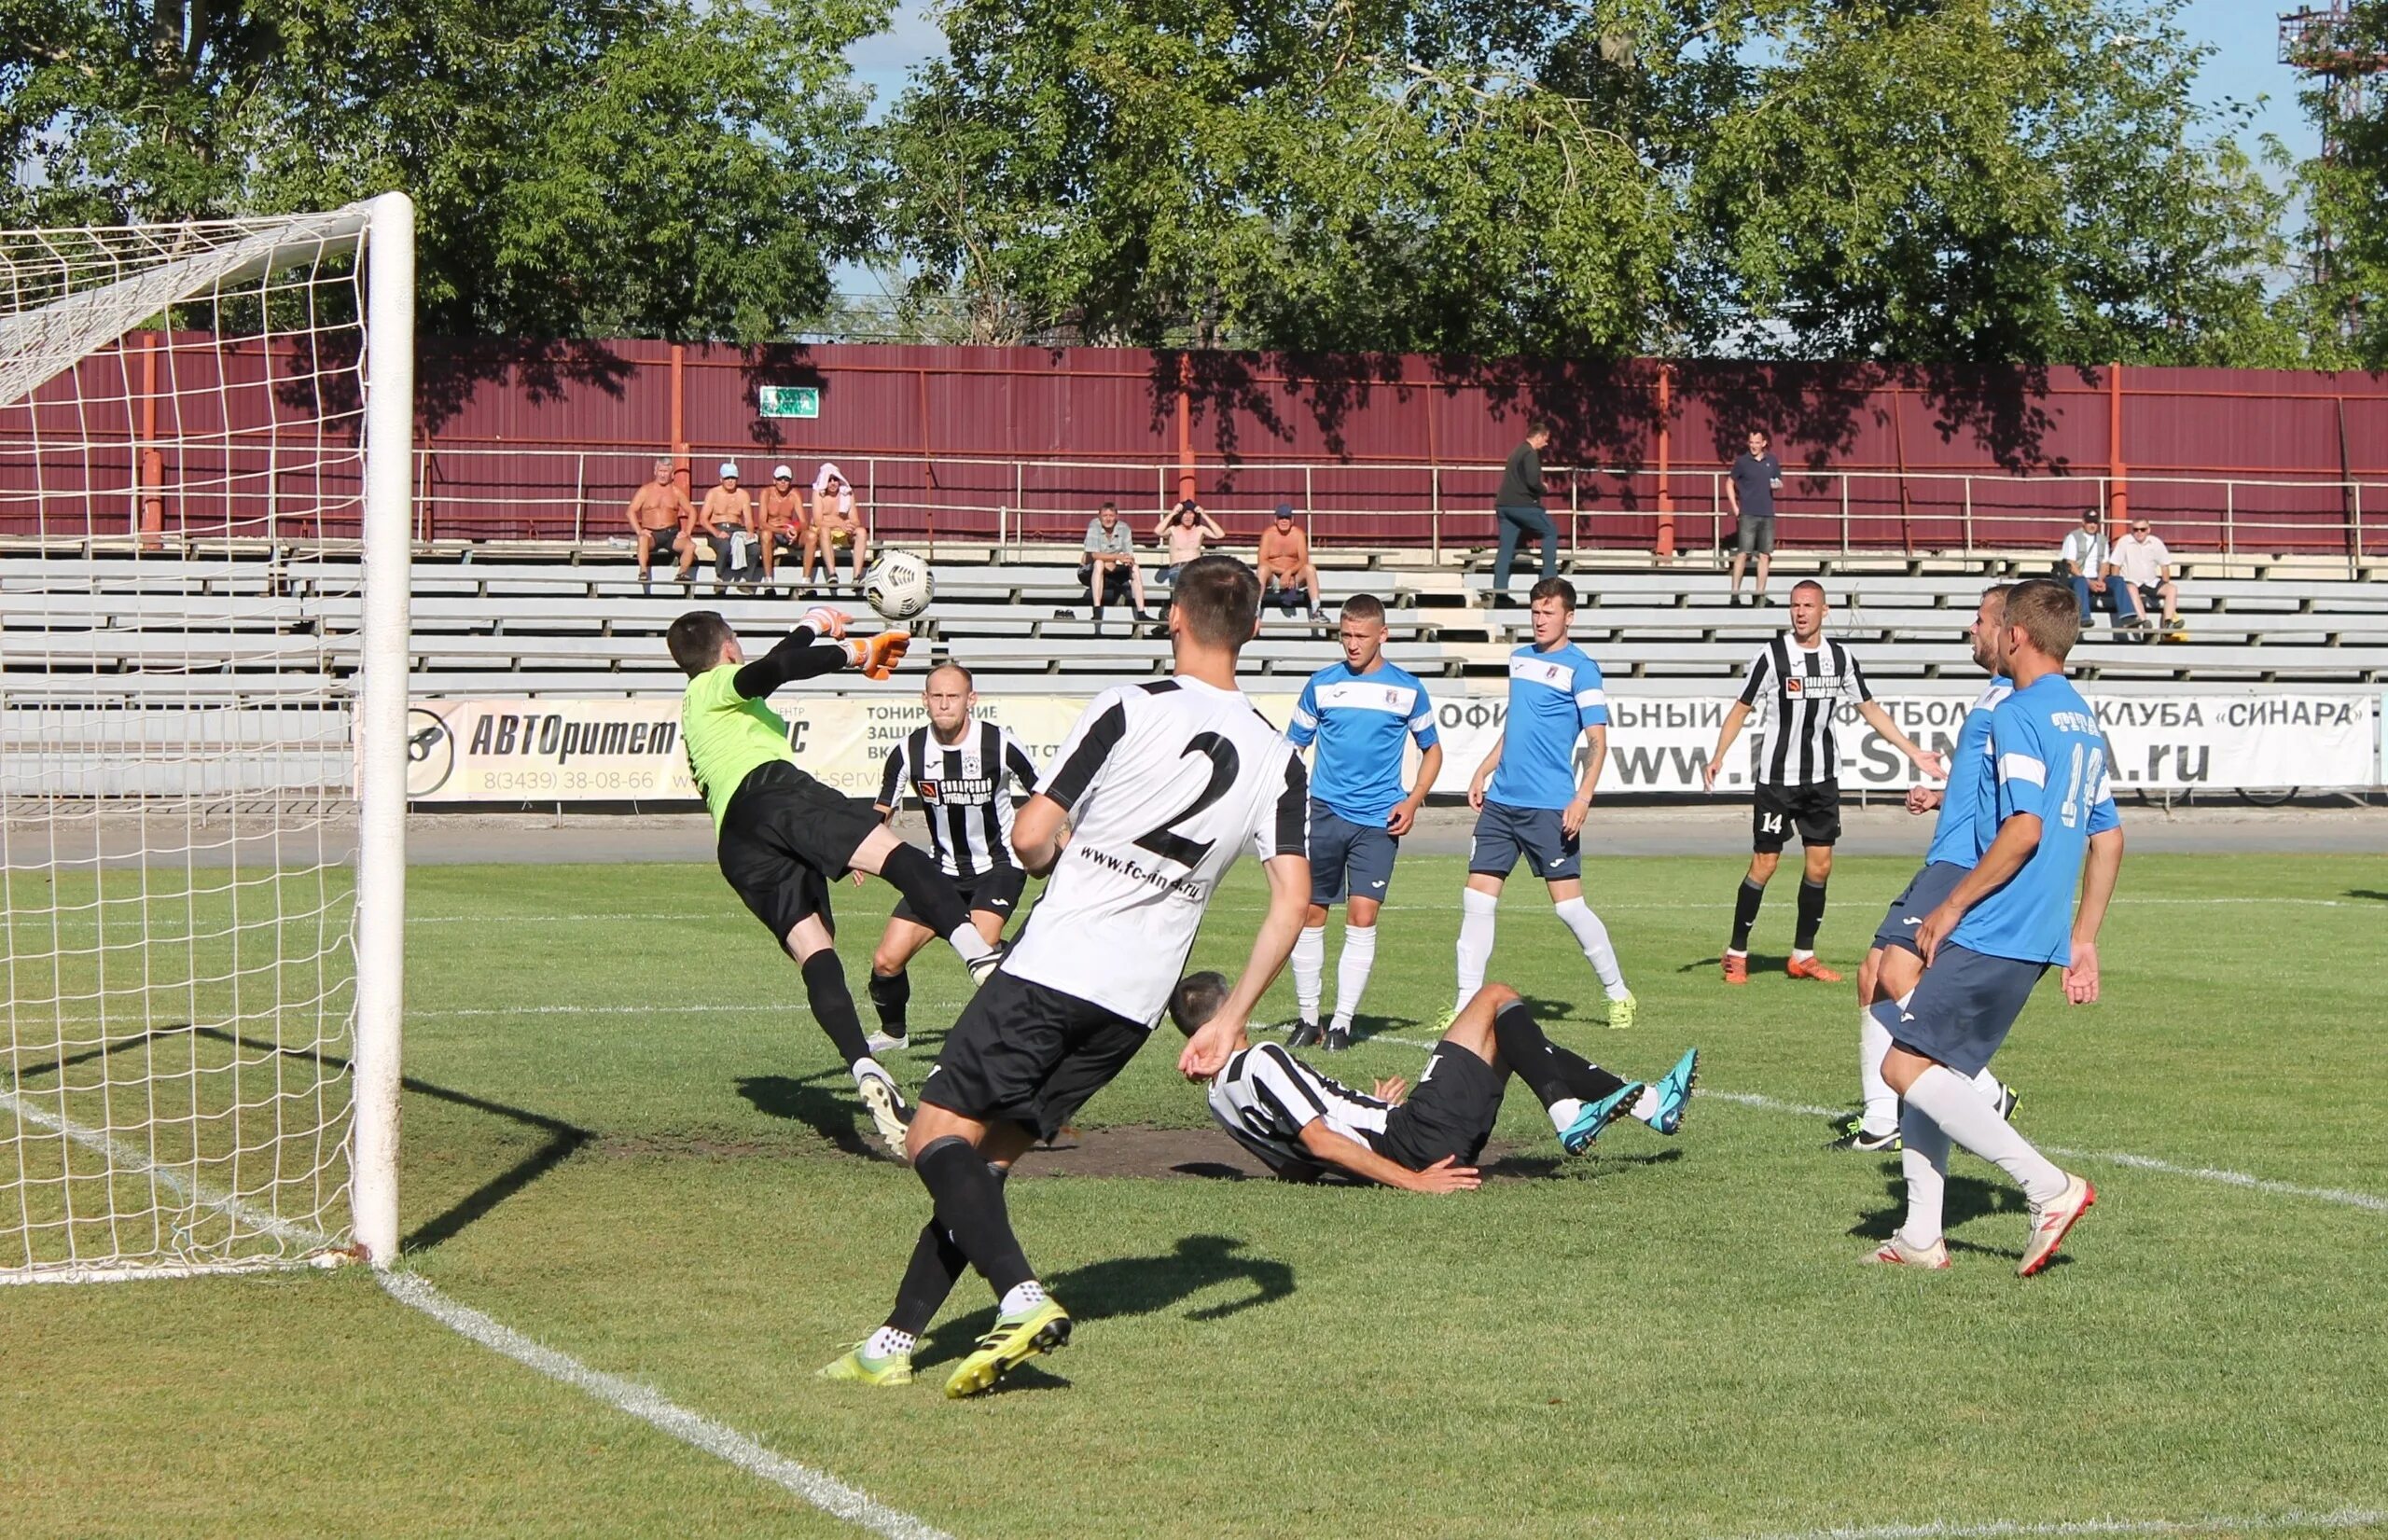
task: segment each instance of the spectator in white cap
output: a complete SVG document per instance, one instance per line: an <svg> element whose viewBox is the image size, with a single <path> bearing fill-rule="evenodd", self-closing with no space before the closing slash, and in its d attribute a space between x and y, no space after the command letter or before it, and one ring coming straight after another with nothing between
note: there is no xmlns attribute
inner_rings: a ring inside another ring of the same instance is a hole
<svg viewBox="0 0 2388 1540"><path fill-rule="evenodd" d="M719 483L706 494L698 516L715 550L717 590L725 590L734 576L752 583L748 569L748 548L752 542L753 501L741 485L737 463L724 460L718 467Z"/></svg>
<svg viewBox="0 0 2388 1540"><path fill-rule="evenodd" d="M804 552L809 548L812 532L802 494L797 488L791 467L784 464L773 468L771 485L763 490L758 499L757 536L765 587L775 586L777 554L783 548L798 551L801 575Z"/></svg>
<svg viewBox="0 0 2388 1540"><path fill-rule="evenodd" d="M813 540L828 581L835 586L838 550L852 550L851 578L858 591L868 557L868 536L858 512L850 484L834 463L824 463L813 481ZM809 582L812 557L809 553L805 561L806 577Z"/></svg>

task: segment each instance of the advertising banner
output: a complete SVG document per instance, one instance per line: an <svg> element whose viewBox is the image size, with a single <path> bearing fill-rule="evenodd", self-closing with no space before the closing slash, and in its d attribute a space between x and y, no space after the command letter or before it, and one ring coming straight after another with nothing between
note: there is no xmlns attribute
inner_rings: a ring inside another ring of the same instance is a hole
<svg viewBox="0 0 2388 1540"><path fill-rule="evenodd" d="M421 802L694 801L696 795L680 741L676 697L631 700L417 700L410 716L410 797ZM2371 786L2379 784L2383 701L2375 696L2275 690L2259 693L2183 693L2101 700L2091 696L2109 738L2117 786L2147 790ZM1731 696L1639 699L1611 690L1610 752L1600 786L1604 792L1696 793ZM888 752L926 718L918 700L845 697L789 690L771 703L790 726L790 747L808 772L851 796L875 796ZM1502 729L1506 709L1503 697L1450 695L1438 699L1436 716L1447 756L1436 790L1459 796ZM1011 728L1040 764L1048 762L1085 707L1085 696L985 695L979 715ZM1894 792L1918 780L1912 769L1851 709L1841 710L1842 784ZM1925 747L1948 752L1976 691L1888 695L1881 702L1903 731ZM1737 744L1717 781L1720 793L1745 792L1749 784L1747 749ZM1254 704L1273 722L1288 719L1293 694L1255 693Z"/></svg>

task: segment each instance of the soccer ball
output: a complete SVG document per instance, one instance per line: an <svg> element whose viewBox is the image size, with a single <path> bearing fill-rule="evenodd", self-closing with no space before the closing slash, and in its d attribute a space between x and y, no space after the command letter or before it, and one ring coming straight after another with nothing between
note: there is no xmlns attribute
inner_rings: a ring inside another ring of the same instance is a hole
<svg viewBox="0 0 2388 1540"><path fill-rule="evenodd" d="M864 576L863 596L874 610L889 622L902 622L920 615L934 598L934 577L926 562L914 553L900 548L885 551Z"/></svg>

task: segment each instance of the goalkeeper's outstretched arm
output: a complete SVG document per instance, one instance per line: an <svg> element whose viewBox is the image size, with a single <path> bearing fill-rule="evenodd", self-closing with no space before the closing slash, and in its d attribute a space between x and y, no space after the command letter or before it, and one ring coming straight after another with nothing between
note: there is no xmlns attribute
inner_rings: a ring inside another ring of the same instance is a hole
<svg viewBox="0 0 2388 1540"><path fill-rule="evenodd" d="M734 677L733 686L741 699L762 699L784 684L830 673L854 663L854 650L847 642L822 639L811 625L798 625L761 658L745 663Z"/></svg>

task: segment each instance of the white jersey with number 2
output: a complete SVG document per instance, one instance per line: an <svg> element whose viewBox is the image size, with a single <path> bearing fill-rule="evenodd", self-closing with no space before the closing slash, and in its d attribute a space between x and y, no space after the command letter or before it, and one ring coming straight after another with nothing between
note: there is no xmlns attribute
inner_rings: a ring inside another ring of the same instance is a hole
<svg viewBox="0 0 2388 1540"><path fill-rule="evenodd" d="M1240 852L1248 849L1259 859L1307 855L1308 779L1293 746L1240 693L1181 677L1112 688L1095 699L1065 742L1038 794L1055 799L1070 814L1071 838L1002 970L1150 1026L1159 1019L1184 967L1212 894Z"/></svg>

